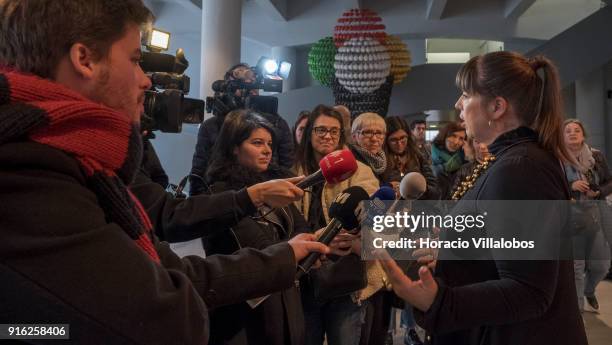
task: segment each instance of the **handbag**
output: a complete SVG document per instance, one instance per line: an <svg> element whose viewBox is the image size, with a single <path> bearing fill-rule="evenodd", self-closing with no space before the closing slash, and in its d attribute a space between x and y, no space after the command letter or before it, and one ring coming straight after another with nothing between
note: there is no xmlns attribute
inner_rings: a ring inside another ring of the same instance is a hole
<svg viewBox="0 0 612 345"><path fill-rule="evenodd" d="M328 263L323 265L318 269L311 270L309 274L310 283L312 287L315 299L319 301L324 301L347 295L351 293L362 289L367 286L367 279L365 266L365 262L357 255L352 254L340 257L337 261Z"/></svg>
<svg viewBox="0 0 612 345"><path fill-rule="evenodd" d="M598 231L600 227L600 213L599 208L596 202L583 201L579 202L573 200L572 202L570 214L570 224L573 230L573 234L576 236L583 236L592 235Z"/></svg>

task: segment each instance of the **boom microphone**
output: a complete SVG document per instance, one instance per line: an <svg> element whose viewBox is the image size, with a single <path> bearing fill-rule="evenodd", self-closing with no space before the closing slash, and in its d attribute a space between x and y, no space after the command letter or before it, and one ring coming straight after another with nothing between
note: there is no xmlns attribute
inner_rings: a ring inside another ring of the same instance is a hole
<svg viewBox="0 0 612 345"><path fill-rule="evenodd" d="M345 149L332 152L323 157L319 163L320 169L306 177L306 178L295 185L299 188L305 189L317 184L325 182L332 184L338 183L351 177L357 171L357 163L353 155L350 150Z"/></svg>
<svg viewBox="0 0 612 345"><path fill-rule="evenodd" d="M318 239L318 242L328 245L339 232L343 228L350 230L359 226L359 222L355 213L358 206L361 201L369 199L369 194L361 187L357 186L353 186L346 189L338 195L330 207L328 215L332 218L330 222L324 229ZM321 254L313 252L308 255L303 261L298 264L298 270L296 275L296 279L300 279L305 274L309 271L312 266L319 258Z"/></svg>

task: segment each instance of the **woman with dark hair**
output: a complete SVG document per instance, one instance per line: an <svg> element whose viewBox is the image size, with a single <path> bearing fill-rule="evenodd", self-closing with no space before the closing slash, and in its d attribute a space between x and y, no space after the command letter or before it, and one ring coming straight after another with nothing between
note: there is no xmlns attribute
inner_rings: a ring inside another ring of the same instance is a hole
<svg viewBox="0 0 612 345"><path fill-rule="evenodd" d="M596 287L606 275L610 267L610 250L602 226L609 225L608 221L610 211L608 205L595 203L591 204L587 201L584 206L591 205L594 213L590 215L600 220L592 228L574 238L574 252L576 256L574 263L575 279L579 308L583 312L585 296L589 306L595 311L599 311L599 304L595 294ZM584 126L578 119L567 119L564 124L565 142L570 152L576 159L577 165L566 164L566 177L570 185L573 198L578 201L595 200L604 200L612 191L612 181L606 160L602 153L586 144L585 139L587 135Z"/></svg>
<svg viewBox="0 0 612 345"><path fill-rule="evenodd" d="M361 328L365 314L365 306L357 294L363 286L356 287L354 291L340 293L332 297L323 297L315 294L315 284L326 275L320 272L332 272L335 268L345 273L364 274L363 264L360 257L360 237L348 234L343 234L348 243L346 255L332 262L328 261L320 269L305 276L300 282L306 327L306 345L322 345L326 337L328 345L359 345ZM298 147L295 168L297 175L306 175L316 172L319 168L319 161L326 155L336 150L344 148L344 128L342 116L332 108L324 105L319 105L310 113L301 143ZM350 186L361 186L371 195L378 189L378 181L369 167L358 161L358 169L352 177L337 184L324 183L311 187L310 193L305 193L303 200L297 203L312 229L324 227L331 220L328 211L329 207L338 194Z"/></svg>
<svg viewBox="0 0 612 345"><path fill-rule="evenodd" d="M272 125L260 115L251 110L236 110L227 115L214 148L207 174L207 180L211 193L218 193L228 190L237 190L263 181L290 176L290 172L271 164L272 149L275 138ZM251 301L216 309L211 316L211 337L210 344L303 344L304 334L304 322L299 292L295 286L286 290L270 295L263 301ZM310 228L293 204L287 207L272 209L260 208L258 215L244 218L237 225L227 229L221 229L203 238L204 247L207 255L220 254L230 254L241 248L263 249L273 244L288 240L301 232L310 232Z"/></svg>
<svg viewBox="0 0 612 345"><path fill-rule="evenodd" d="M305 110L300 112L292 130L293 137L294 143L294 147L297 148L302 138L310 112Z"/></svg>
<svg viewBox="0 0 612 345"><path fill-rule="evenodd" d="M438 186L441 198L446 198L450 193L451 185L454 180L456 172L460 169L463 164L467 163L463 149L463 146L466 139L466 132L465 128L455 122L451 122L442 128L434 139L431 146L432 150L432 165L433 171L438 181Z"/></svg>
<svg viewBox="0 0 612 345"><path fill-rule="evenodd" d="M514 344L518 345L553 344L583 345L587 343L584 327L578 310L572 261L554 254L571 252L571 241L563 240L569 237L564 231L567 227L569 208L553 206L555 200L569 200L569 191L561 163L574 161L564 145L562 105L558 72L551 61L540 55L530 59L513 52L493 52L470 59L457 74L456 83L462 93L455 106L465 121L467 133L488 146L491 156L471 174L457 191L457 203L450 215L481 214L488 200L538 200L538 215L529 217L526 213L529 202L514 203L512 208L505 208L501 219L487 218L484 229L470 235L480 239L490 234L527 236L536 233L550 240L562 238L559 242L537 242L537 246L552 244L546 260L506 260L508 252L495 247L480 253L479 260L445 260L453 256L473 258L471 250L440 249L434 277L426 265L419 269L419 280L414 281L403 274L397 264L390 259L383 262L396 293L416 308L417 319L427 333L431 344ZM459 234L451 228L440 233L442 240L455 240Z"/></svg>
<svg viewBox="0 0 612 345"><path fill-rule="evenodd" d="M431 167L421 153L410 133L410 129L405 120L400 117L393 116L385 118L387 130L387 136L385 142L385 149L387 160L387 167L383 175L383 180L390 182L398 192L399 184L405 175L411 172L419 172L426 178L427 184L427 188L421 199L437 199L437 183Z"/></svg>

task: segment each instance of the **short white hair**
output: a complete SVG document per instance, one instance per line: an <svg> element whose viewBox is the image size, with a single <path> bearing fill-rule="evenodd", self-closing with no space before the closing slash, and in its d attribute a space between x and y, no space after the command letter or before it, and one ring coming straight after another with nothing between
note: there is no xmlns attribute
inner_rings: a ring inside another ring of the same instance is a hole
<svg viewBox="0 0 612 345"><path fill-rule="evenodd" d="M361 114L354 119L352 124L351 133L356 133L364 127L374 124L377 125L381 125L386 133L386 124L384 118L378 114L373 112L367 112Z"/></svg>

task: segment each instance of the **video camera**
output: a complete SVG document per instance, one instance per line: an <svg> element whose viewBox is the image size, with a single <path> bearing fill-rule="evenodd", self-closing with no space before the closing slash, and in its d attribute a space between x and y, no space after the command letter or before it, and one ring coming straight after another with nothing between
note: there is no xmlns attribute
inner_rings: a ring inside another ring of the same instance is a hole
<svg viewBox="0 0 612 345"><path fill-rule="evenodd" d="M291 64L287 62L278 62L270 58L262 57L256 66L237 65L232 70L241 67L249 70L249 79L253 80L249 82L239 78L220 80L215 81L211 86L214 92L214 96L206 98L206 112L216 115L224 115L229 111L236 109L247 108L259 111L273 114L277 113L278 105L277 97L252 95L251 90L262 90L266 92L282 92L283 79L287 78L290 72Z"/></svg>
<svg viewBox="0 0 612 345"><path fill-rule="evenodd" d="M199 123L203 122L205 104L203 100L184 97L190 91L190 78L183 73L189 65L182 48L177 49L176 56L160 52L168 49L170 34L159 30L154 29L143 36L143 44L149 51L143 52L140 66L150 79L152 83L152 89L145 91L144 112L142 119L142 128L150 132L157 130L170 133L181 133L183 123Z"/></svg>

